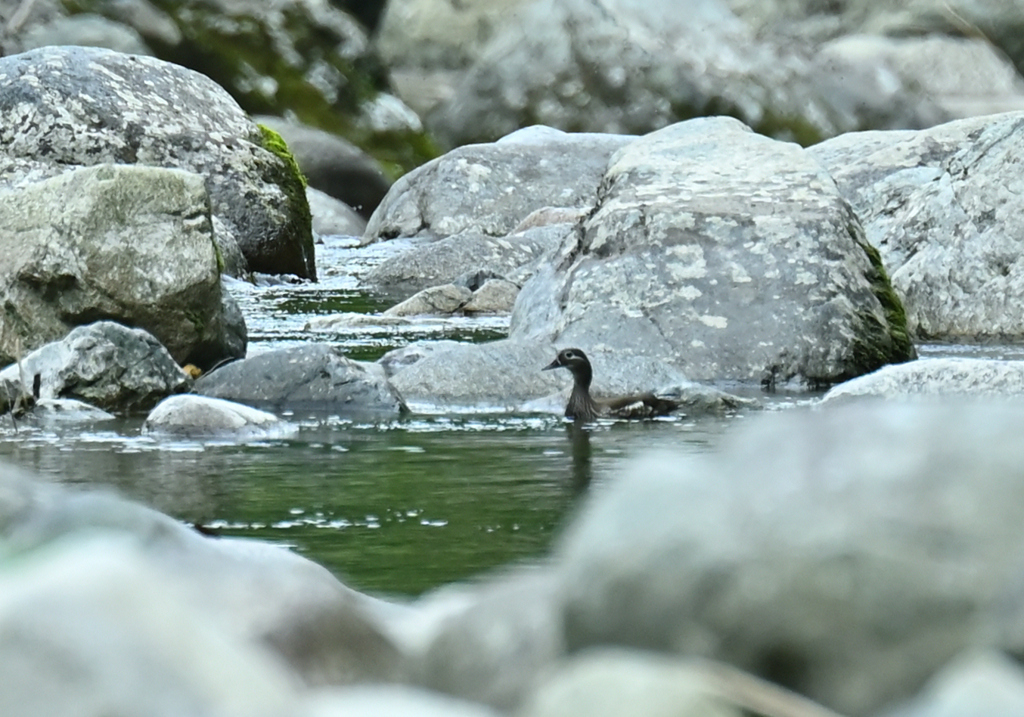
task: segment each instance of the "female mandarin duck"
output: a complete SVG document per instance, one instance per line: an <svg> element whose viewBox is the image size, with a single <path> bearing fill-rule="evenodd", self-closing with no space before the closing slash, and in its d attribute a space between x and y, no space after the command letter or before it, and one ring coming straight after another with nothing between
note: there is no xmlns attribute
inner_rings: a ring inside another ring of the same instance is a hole
<svg viewBox="0 0 1024 717"><path fill-rule="evenodd" d="M667 414L679 408L680 403L667 399L659 398L651 393L602 399L593 399L589 390L593 375L592 367L584 352L576 348L568 348L560 351L553 362L541 370L548 370L567 367L574 377L574 386L567 403L564 416L576 420L589 421L602 417L636 419L649 418Z"/></svg>

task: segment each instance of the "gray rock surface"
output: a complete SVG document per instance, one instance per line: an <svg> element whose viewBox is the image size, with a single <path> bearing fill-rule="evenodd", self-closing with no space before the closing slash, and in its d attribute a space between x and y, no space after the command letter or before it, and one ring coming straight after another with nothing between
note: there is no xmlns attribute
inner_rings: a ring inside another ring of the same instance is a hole
<svg viewBox="0 0 1024 717"><path fill-rule="evenodd" d="M636 137L592 134L569 134L546 127L531 127L513 133L493 143L460 147L408 173L396 182L370 220L365 236L367 241L400 237L423 237L438 239L464 233L482 234L493 237L504 237L535 210L546 207L588 208L593 206L597 189L610 155Z"/></svg>
<svg viewBox="0 0 1024 717"><path fill-rule="evenodd" d="M606 650L585 654L564 664L544 681L519 712L520 717L566 717L585 714L591 717L615 717L626 714L672 717L739 717L749 713L720 694L714 681L685 663L638 652Z"/></svg>
<svg viewBox="0 0 1024 717"><path fill-rule="evenodd" d="M190 381L164 347L145 330L129 328L109 320L75 328L62 340L48 344L23 357L20 364L12 364L0 371L0 378L25 384L30 393L34 376L40 375L40 398L73 398L106 410L122 413L149 409L168 395L188 390Z"/></svg>
<svg viewBox="0 0 1024 717"><path fill-rule="evenodd" d="M382 294L406 294L437 285L452 282L468 272L482 271L505 275L519 273L530 276L533 266L541 262L558 246L558 242L568 231L559 227L547 227L501 237L494 237L470 231L464 232L434 241L422 241L382 261L364 276L364 283Z"/></svg>
<svg viewBox="0 0 1024 717"><path fill-rule="evenodd" d="M383 715L391 715L405 717L499 717L499 713L480 705L404 685L367 685L333 690L324 690L310 696L304 703L301 717L379 717Z"/></svg>
<svg viewBox="0 0 1024 717"><path fill-rule="evenodd" d="M454 284L444 284L421 290L407 299L387 309L382 313L387 317L398 317L428 315L450 315L460 310L473 296L473 292L468 288Z"/></svg>
<svg viewBox="0 0 1024 717"><path fill-rule="evenodd" d="M419 360L395 372L391 378L392 383L409 403L435 407L475 407L514 411L524 401L558 391L570 384L567 376L554 376L541 370L557 352L549 345L541 342L516 342L501 340L483 344L456 344L428 352Z"/></svg>
<svg viewBox="0 0 1024 717"><path fill-rule="evenodd" d="M46 24L33 26L21 36L23 51L51 45L68 45L98 47L104 48L127 54L154 55L137 31L124 25L93 14L84 14L71 17L57 18Z"/></svg>
<svg viewBox="0 0 1024 717"><path fill-rule="evenodd" d="M580 131L644 134L689 117L716 114L736 116L762 133L807 143L859 128L921 126L946 119L919 90L878 63L865 67L820 59L807 45L757 34L738 19L721 0L690 2L682 14L675 0L542 0L506 13L501 29L469 71L454 86L453 95L434 109L425 122L450 146L490 140L533 122Z"/></svg>
<svg viewBox="0 0 1024 717"><path fill-rule="evenodd" d="M828 169L862 222L867 239L877 248L906 309L908 327L917 337L950 340L995 338L1014 339L1024 336L1024 244L1024 179L1015 171L1024 136L1024 111L995 116L967 119L916 132L868 132L837 137L808 150Z"/></svg>
<svg viewBox="0 0 1024 717"><path fill-rule="evenodd" d="M1024 80L1007 57L983 37L962 37L938 35L898 37L869 34L845 35L825 44L819 50L820 57L838 64L863 67L864 71L890 68L902 85L915 87L934 102L943 121L1024 109Z"/></svg>
<svg viewBox="0 0 1024 717"><path fill-rule="evenodd" d="M500 314L511 313L520 287L513 282L500 278L486 280L481 287L474 292L467 303L461 308L466 315L487 314Z"/></svg>
<svg viewBox="0 0 1024 717"><path fill-rule="evenodd" d="M144 433L191 437L228 437L241 439L286 437L297 432L297 427L286 423L273 414L226 400L190 394L168 397L155 406L147 417L142 429Z"/></svg>
<svg viewBox="0 0 1024 717"><path fill-rule="evenodd" d="M45 637L30 654L40 661L46 653L41 646L65 644L72 664L88 670L89 679L64 681L107 698L135 692L145 700L147 683L154 691L185 676L204 675L198 684L214 691L225 690L247 706L246 687L258 698L263 678L268 684L311 685L393 680L399 677L398 653L369 617L379 610L377 602L344 586L324 568L281 547L253 540L206 537L165 515L100 490L71 490L36 480L4 464L0 468L0 531L5 565L49 574L48 591L39 586L37 608L28 602L13 611L4 589L2 641L11 650L0 663L6 685L13 676L11 657L18 653L5 637L32 618L33 632L27 632L26 643ZM235 668L225 664L222 672L192 650L209 639L241 647L239 674L222 684L213 677ZM243 675L249 663L273 659L278 675L253 672L252 683ZM112 636L137 633L140 643L97 640L96 634ZM36 685L54 683L51 669L32 670ZM60 605L59 621L48 629L45 604ZM189 625L204 624L202 642L193 639ZM5 570L4 578L16 583L17 571ZM66 549L79 554L77 559L59 557ZM141 710L126 714L179 714ZM123 677L131 689L116 689ZM130 610L119 623L118 609Z"/></svg>
<svg viewBox="0 0 1024 717"><path fill-rule="evenodd" d="M734 119L712 118L680 123L641 138L615 154L604 177L597 207L562 246L553 268L542 269L522 287L511 321L510 337L520 341L531 339L590 350L602 349L665 360L693 379L759 381L770 386L792 380L812 386L837 382L915 356L903 324L902 311L873 249L867 244L858 220L821 167L799 147L756 135Z"/></svg>
<svg viewBox="0 0 1024 717"><path fill-rule="evenodd" d="M372 370L366 365L349 359L337 348L328 344L313 343L297 347L274 350L229 364L199 378L194 387L195 393L237 402L275 412L288 411L356 415L397 416L407 410L402 397L388 381L380 369Z"/></svg>
<svg viewBox="0 0 1024 717"><path fill-rule="evenodd" d="M929 358L886 367L835 386L827 392L822 401L827 403L866 397L878 397L904 400L910 397L921 398L943 396L1005 398L1024 398L1024 362L989 359L949 358Z"/></svg>
<svg viewBox="0 0 1024 717"><path fill-rule="evenodd" d="M566 588L565 612L569 650L614 643L717 658L792 689L844 714L873 714L885 704L912 696L927 677L968 646L1006 637L1008 624L992 624L997 600L1016 579L1024 552L1024 530L1017 514L1023 488L1019 477L1024 451L1017 433L1024 414L1021 404L902 404L875 402L832 407L812 412L772 413L745 422L725 438L714 455L651 455L592 496L555 551Z"/></svg>
<svg viewBox="0 0 1024 717"><path fill-rule="evenodd" d="M96 538L80 544L57 543L48 553L31 558L15 570L5 570L0 582L0 677L5 687L0 693L0 713L27 717L47 715L175 715L182 711L218 717L272 716L284 713L296 698L297 684L269 653L211 624L207 615L181 604L175 583L155 568L138 543Z"/></svg>
<svg viewBox="0 0 1024 717"><path fill-rule="evenodd" d="M245 322L222 290L209 216L209 202L202 177L188 172L150 167L102 165L76 170L0 194L0 223L9 229L0 238L0 364L14 360L18 354L63 337L73 327L103 317L144 328L158 338L179 362L204 366L245 353Z"/></svg>
<svg viewBox="0 0 1024 717"><path fill-rule="evenodd" d="M515 708L534 687L536 682L565 651L559 596L560 584L549 571L520 571L509 578L501 578L482 585L473 591L464 609L454 609L438 628L435 635L417 661L413 673L414 679L427 687L507 711Z"/></svg>
<svg viewBox="0 0 1024 717"><path fill-rule="evenodd" d="M47 47L0 59L0 185L18 186L63 173L73 167L106 163L133 164L184 169L203 176L213 212L228 224L253 270L315 278L315 265L308 207L299 177L290 163L267 148L273 144L225 91L204 75L158 59L84 47Z"/></svg>

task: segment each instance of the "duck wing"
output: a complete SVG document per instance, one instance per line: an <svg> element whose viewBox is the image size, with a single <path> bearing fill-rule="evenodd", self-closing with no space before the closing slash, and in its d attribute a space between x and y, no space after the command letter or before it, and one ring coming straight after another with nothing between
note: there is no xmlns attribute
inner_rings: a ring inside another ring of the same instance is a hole
<svg viewBox="0 0 1024 717"><path fill-rule="evenodd" d="M612 417L635 419L649 418L668 414L680 407L679 403L670 399L660 398L651 393L640 394L640 395L611 398L601 402L603 414Z"/></svg>

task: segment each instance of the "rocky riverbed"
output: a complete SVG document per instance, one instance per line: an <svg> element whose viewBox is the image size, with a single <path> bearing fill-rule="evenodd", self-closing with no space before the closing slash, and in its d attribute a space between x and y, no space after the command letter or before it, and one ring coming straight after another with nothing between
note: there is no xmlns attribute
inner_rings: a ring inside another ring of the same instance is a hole
<svg viewBox="0 0 1024 717"><path fill-rule="evenodd" d="M204 28L223 40L225 25L204 13L135 3L131 53L35 41L83 19L43 0L2 9L0 74L0 453L0 584L0 712L7 714L516 714L909 715L1016 714L1024 711L1020 498L1024 404L1020 171L1024 121L1011 18L995 9L918 7L810 18L804 46L786 40L787 8L705 1L682 19L672 4L541 0L463 44L464 57L417 52L430 24L389 45L403 2L384 18L378 42L399 77L454 72L458 80L418 117L379 81L340 80L372 62L367 38L337 8L306 0L230 25L265 32L264 55L286 55L290 92L313 88L313 115L359 114L344 130L380 152L375 160L290 121L252 119L284 85L247 54L218 83L202 72L146 54L153 47L184 58ZM539 370L568 345L590 355L597 396L648 391L681 404L675 417L645 424L562 421L570 378ZM922 58L970 58L977 71L944 85L914 71ZM956 23L964 37L907 38L900 28ZM325 188L356 183L347 207ZM424 125L452 149L430 151ZM399 137L403 150L383 150L381 136ZM883 26L891 37L857 36Z"/></svg>

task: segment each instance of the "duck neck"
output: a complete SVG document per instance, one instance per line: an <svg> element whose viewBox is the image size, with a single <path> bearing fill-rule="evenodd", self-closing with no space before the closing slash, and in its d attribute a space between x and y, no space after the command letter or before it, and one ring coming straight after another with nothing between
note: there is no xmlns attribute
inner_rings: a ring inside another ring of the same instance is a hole
<svg viewBox="0 0 1024 717"><path fill-rule="evenodd" d="M592 371L589 366L581 366L573 371L574 385L566 409L566 417L588 420L598 417L598 406L590 395L589 389L592 379Z"/></svg>

